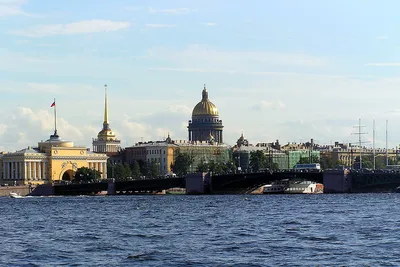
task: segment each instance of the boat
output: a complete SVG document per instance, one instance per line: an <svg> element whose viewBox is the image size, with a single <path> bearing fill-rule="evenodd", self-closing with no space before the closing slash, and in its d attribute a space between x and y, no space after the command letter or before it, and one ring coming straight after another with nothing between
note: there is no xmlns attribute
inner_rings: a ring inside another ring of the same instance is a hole
<svg viewBox="0 0 400 267"><path fill-rule="evenodd" d="M281 185L275 184L268 184L263 186L263 194L283 194L285 191L285 187Z"/></svg>
<svg viewBox="0 0 400 267"><path fill-rule="evenodd" d="M12 198L22 198L24 197L18 194L19 193L12 192L8 195Z"/></svg>
<svg viewBox="0 0 400 267"><path fill-rule="evenodd" d="M284 180L272 182L272 183L263 186L263 194L283 194L281 193L288 194L312 194L323 193L323 184L305 180L292 180L284 179Z"/></svg>
<svg viewBox="0 0 400 267"><path fill-rule="evenodd" d="M299 180L297 181L291 181L289 182L289 186L285 189L285 193L292 194L314 194L323 193L323 184L305 180Z"/></svg>

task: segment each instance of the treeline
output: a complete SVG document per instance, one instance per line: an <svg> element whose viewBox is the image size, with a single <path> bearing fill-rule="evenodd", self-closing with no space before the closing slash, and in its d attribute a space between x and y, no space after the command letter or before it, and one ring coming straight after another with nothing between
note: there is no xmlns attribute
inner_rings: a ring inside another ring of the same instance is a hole
<svg viewBox="0 0 400 267"><path fill-rule="evenodd" d="M210 172L214 175L218 175L225 174L234 173L236 169L235 163L231 160L225 163L225 162L211 160L209 162L203 161L198 164L195 171L198 172ZM179 153L175 159L174 164L171 164L171 168L175 174L181 177L189 173L191 168L191 166L194 162L195 158L191 155L186 153Z"/></svg>
<svg viewBox="0 0 400 267"><path fill-rule="evenodd" d="M107 167L107 171L108 177L116 179L117 181L132 180L144 179L149 178L158 178L160 175L160 163L155 161L149 162L149 163L142 160L137 160L133 164L121 163L108 163Z"/></svg>

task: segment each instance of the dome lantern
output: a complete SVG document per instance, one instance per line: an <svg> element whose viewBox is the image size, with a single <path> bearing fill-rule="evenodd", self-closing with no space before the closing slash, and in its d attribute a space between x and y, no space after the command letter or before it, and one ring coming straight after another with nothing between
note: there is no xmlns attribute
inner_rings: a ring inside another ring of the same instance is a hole
<svg viewBox="0 0 400 267"><path fill-rule="evenodd" d="M217 107L210 101L208 97L208 93L206 87L206 85L204 85L204 88L202 92L202 99L194 108L192 114L192 116L211 116L216 117L214 116L219 116L219 113Z"/></svg>

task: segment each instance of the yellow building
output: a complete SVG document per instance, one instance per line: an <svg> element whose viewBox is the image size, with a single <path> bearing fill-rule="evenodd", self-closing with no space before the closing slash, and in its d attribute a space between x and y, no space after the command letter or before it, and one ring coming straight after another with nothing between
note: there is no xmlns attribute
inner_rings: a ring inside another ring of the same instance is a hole
<svg viewBox="0 0 400 267"><path fill-rule="evenodd" d="M29 147L13 153L6 153L2 155L2 176L0 182L1 185L7 184L11 185L15 184L19 185L28 184L42 184L51 182L68 181L72 180L74 175L78 168L87 167L99 171L103 179L107 178L107 167L106 169L107 155L95 153L89 151L84 147L77 147L70 141L65 141L60 138L55 130L54 135L51 135L49 139L43 142L39 142L37 148Z"/></svg>

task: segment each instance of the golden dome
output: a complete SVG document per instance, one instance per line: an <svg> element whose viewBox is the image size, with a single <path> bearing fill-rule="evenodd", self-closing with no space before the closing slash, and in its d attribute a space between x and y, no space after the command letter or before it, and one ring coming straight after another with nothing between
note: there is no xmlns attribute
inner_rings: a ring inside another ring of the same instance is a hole
<svg viewBox="0 0 400 267"><path fill-rule="evenodd" d="M204 88L202 94L202 99L194 108L192 114L192 116L202 116L206 115L213 116L218 116L219 114L217 107L208 99L208 93L205 87Z"/></svg>
<svg viewBox="0 0 400 267"><path fill-rule="evenodd" d="M98 134L98 139L103 140L114 140L115 138L115 134L110 130L112 129L105 129L101 130Z"/></svg>

